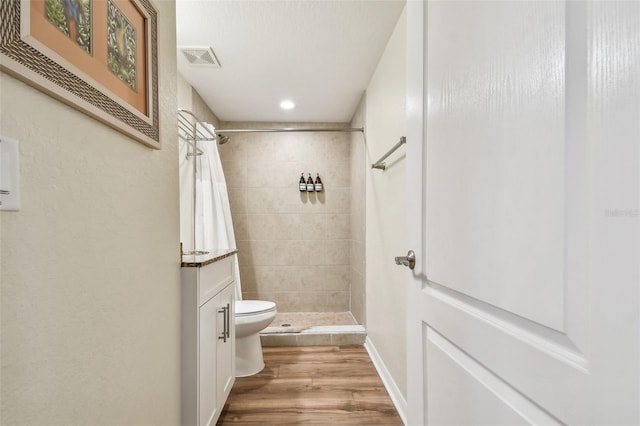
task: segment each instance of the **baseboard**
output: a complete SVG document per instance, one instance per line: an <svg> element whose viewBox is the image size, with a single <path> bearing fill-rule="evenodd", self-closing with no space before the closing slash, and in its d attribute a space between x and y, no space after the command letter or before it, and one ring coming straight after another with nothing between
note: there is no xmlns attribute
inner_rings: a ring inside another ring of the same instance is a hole
<svg viewBox="0 0 640 426"><path fill-rule="evenodd" d="M406 426L407 422L407 402L386 367L375 347L369 337L366 337L364 345L385 387L389 394L391 399L395 406L401 419Z"/></svg>

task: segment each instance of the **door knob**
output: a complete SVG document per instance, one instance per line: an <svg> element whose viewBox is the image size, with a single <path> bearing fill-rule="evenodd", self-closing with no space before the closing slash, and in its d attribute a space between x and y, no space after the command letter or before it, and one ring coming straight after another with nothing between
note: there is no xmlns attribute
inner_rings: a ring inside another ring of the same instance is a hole
<svg viewBox="0 0 640 426"><path fill-rule="evenodd" d="M413 250L409 250L406 256L395 257L395 261L397 265L401 265L409 267L412 271L415 267L415 254Z"/></svg>

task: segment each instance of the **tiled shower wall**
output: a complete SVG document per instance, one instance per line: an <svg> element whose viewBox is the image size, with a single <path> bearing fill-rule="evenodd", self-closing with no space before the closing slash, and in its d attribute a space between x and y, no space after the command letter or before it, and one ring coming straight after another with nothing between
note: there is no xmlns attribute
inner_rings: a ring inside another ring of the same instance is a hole
<svg viewBox="0 0 640 426"><path fill-rule="evenodd" d="M330 312L350 311L351 305L352 248L351 205L351 135L347 133L246 133L230 134L230 142L219 146L228 187L239 255L240 272L244 298L276 301L279 312L301 312L305 311ZM307 127L344 127L344 124L326 123L233 123L223 123L222 128ZM298 182L302 172L307 177L319 173L324 184L324 193L299 193Z"/></svg>

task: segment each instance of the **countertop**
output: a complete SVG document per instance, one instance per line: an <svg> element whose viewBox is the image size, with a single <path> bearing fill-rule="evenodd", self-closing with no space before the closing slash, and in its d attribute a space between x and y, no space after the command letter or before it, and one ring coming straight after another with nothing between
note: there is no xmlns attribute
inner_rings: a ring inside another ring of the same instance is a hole
<svg viewBox="0 0 640 426"><path fill-rule="evenodd" d="M234 255L239 251L236 249L224 249L222 250L215 250L210 252L206 254L190 255L187 254L182 256L182 260L181 267L200 267L216 262L225 258Z"/></svg>

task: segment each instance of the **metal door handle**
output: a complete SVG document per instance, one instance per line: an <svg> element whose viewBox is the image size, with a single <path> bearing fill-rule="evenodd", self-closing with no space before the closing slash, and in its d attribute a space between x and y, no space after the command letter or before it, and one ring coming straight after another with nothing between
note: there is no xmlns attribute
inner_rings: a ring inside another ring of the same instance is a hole
<svg viewBox="0 0 640 426"><path fill-rule="evenodd" d="M407 254L407 256L395 257L395 262L397 265L401 265L409 267L412 271L415 267L415 254L413 250L409 250Z"/></svg>
<svg viewBox="0 0 640 426"><path fill-rule="evenodd" d="M225 334L227 339L231 338L230 337L230 329L231 325L230 316L230 305L231 304L227 303L226 308L226 329Z"/></svg>
<svg viewBox="0 0 640 426"><path fill-rule="evenodd" d="M217 337L220 340L224 340L222 341L226 343L227 339L227 335L226 332L228 324L227 307L223 307L217 311L223 315L223 328L222 335Z"/></svg>

